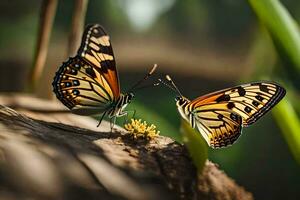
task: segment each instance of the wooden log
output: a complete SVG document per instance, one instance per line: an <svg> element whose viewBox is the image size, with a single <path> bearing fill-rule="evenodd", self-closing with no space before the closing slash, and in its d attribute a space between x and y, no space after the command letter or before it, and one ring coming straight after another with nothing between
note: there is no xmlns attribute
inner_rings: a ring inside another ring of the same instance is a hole
<svg viewBox="0 0 300 200"><path fill-rule="evenodd" d="M252 195L239 186L213 163L207 160L202 174L198 174L184 146L167 137L160 136L149 141L145 140L134 140L126 134L125 130L119 127L110 132L109 123L104 122L100 128L96 128L97 121L91 118L65 113L53 113L48 111L64 108L58 103L39 99L30 96L7 94L0 96L0 163L1 183L0 199L124 199L242 199L252 199ZM48 112L35 112L42 109Z"/></svg>

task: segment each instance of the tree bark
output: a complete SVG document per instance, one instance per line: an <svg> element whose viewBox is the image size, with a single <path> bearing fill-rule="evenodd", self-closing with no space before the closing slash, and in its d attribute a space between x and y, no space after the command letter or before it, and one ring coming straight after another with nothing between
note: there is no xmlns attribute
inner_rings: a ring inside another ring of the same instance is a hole
<svg viewBox="0 0 300 200"><path fill-rule="evenodd" d="M239 186L215 165L211 162L207 161L202 174L198 174L184 146L167 137L160 136L149 141L143 140L134 140L126 134L124 129L117 127L111 133L108 121L103 123L97 128L97 121L90 118L66 113L66 114L51 112L53 110L64 109L59 103L38 99L30 96L7 94L0 96L0 163L1 183L0 199L124 199L226 199L252 199L252 195ZM35 112L40 109L46 112Z"/></svg>

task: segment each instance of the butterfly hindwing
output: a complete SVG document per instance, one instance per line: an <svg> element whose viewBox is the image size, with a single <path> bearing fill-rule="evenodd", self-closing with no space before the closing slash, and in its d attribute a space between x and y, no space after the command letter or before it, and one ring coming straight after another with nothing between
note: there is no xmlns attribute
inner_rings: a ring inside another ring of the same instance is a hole
<svg viewBox="0 0 300 200"><path fill-rule="evenodd" d="M78 56L71 58L60 67L56 74L54 78L53 85L54 92L59 100L65 105L73 112L77 114L88 115L100 113L107 109L111 104L113 100L114 96L109 84L106 80L101 74L101 73Z"/></svg>
<svg viewBox="0 0 300 200"><path fill-rule="evenodd" d="M211 111L197 112L196 117L196 124L200 132L206 141L209 145L215 148L229 145L234 143L241 133L242 125L242 117L230 111L226 110L214 110L216 111Z"/></svg>
<svg viewBox="0 0 300 200"><path fill-rule="evenodd" d="M190 102L189 105L197 121L196 123L199 130L211 147L219 147L226 146L233 143L237 139L240 134L242 126L247 126L255 122L282 99L285 94L285 89L275 83L267 82L258 82L254 83L246 84L215 92L198 98Z"/></svg>
<svg viewBox="0 0 300 200"><path fill-rule="evenodd" d="M110 41L109 37L101 26L97 24L93 24L86 27L86 28L83 34L82 41L81 45L78 51L78 56L79 56L86 60L89 64L95 68L95 70L102 74L110 86L112 90L115 99L119 99L118 98L120 94L120 89L117 71L116 68L116 63L114 57L113 50Z"/></svg>

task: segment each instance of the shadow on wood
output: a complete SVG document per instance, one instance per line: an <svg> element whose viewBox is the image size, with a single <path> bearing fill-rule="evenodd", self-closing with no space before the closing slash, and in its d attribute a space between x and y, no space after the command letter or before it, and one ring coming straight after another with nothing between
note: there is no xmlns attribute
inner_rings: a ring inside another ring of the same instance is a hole
<svg viewBox="0 0 300 200"><path fill-rule="evenodd" d="M150 141L131 139L122 128L118 127L111 133L108 123L103 123L100 128L96 128L97 122L93 119L71 114L51 113L40 113L28 111L34 109L62 109L61 105L51 101L42 100L28 96L7 94L0 96L0 166L1 182L0 199L26 199L30 198L39 199L223 199L252 199L252 195L239 186L229 178L214 164L208 161L201 175L197 175L197 172L184 146L166 137L160 136ZM7 104L15 109L8 108Z"/></svg>

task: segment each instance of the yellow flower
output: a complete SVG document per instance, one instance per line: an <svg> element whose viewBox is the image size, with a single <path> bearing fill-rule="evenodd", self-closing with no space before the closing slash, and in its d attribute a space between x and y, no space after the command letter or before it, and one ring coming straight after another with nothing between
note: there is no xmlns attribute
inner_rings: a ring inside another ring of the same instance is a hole
<svg viewBox="0 0 300 200"><path fill-rule="evenodd" d="M124 127L134 139L143 138L150 140L159 135L160 132L156 130L156 126L152 124L149 127L146 122L147 121L143 121L142 123L141 119L137 120L138 119L131 119L131 123L125 124Z"/></svg>

